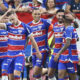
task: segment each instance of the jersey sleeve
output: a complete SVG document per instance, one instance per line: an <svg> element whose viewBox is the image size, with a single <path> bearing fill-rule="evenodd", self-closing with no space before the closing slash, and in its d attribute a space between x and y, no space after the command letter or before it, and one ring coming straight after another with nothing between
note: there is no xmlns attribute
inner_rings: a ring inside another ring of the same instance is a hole
<svg viewBox="0 0 80 80"><path fill-rule="evenodd" d="M29 37L31 35L32 31L29 25L26 24L26 35Z"/></svg>
<svg viewBox="0 0 80 80"><path fill-rule="evenodd" d="M12 23L8 22L9 23L5 23L6 30L7 29L8 29L10 25L11 27Z"/></svg>
<svg viewBox="0 0 80 80"><path fill-rule="evenodd" d="M51 25L51 21L47 19L41 19L44 24L45 25L48 30L50 25Z"/></svg>
<svg viewBox="0 0 80 80"><path fill-rule="evenodd" d="M66 29L65 32L65 38L68 39L72 39L72 27L71 29L70 27Z"/></svg>

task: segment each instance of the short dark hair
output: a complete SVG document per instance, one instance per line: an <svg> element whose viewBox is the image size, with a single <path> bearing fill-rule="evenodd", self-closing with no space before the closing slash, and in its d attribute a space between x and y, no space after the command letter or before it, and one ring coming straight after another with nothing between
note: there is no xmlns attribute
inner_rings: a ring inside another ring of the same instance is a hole
<svg viewBox="0 0 80 80"><path fill-rule="evenodd" d="M56 13L56 14L60 12L66 12L62 9L59 9Z"/></svg>
<svg viewBox="0 0 80 80"><path fill-rule="evenodd" d="M49 9L47 5L48 1L49 0L46 0L46 1L45 5L47 10ZM55 6L52 8L56 7L56 1L57 0L53 0L55 4Z"/></svg>
<svg viewBox="0 0 80 80"><path fill-rule="evenodd" d="M4 15L5 11L0 11L0 16Z"/></svg>
<svg viewBox="0 0 80 80"><path fill-rule="evenodd" d="M6 16L9 16L15 13L14 11L9 11L11 12L8 12Z"/></svg>
<svg viewBox="0 0 80 80"><path fill-rule="evenodd" d="M32 9L32 12L34 12L34 10L41 10L37 7L36 7Z"/></svg>

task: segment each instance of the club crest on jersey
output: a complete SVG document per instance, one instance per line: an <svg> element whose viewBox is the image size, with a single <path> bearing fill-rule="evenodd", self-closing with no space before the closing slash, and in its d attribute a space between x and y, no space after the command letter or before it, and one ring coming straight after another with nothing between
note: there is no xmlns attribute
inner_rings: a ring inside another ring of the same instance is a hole
<svg viewBox="0 0 80 80"><path fill-rule="evenodd" d="M63 30L63 26L61 29L61 33Z"/></svg>
<svg viewBox="0 0 80 80"><path fill-rule="evenodd" d="M40 31L42 27L42 26L37 27L39 28Z"/></svg>
<svg viewBox="0 0 80 80"><path fill-rule="evenodd" d="M23 33L22 32L22 30L18 30L19 34Z"/></svg>

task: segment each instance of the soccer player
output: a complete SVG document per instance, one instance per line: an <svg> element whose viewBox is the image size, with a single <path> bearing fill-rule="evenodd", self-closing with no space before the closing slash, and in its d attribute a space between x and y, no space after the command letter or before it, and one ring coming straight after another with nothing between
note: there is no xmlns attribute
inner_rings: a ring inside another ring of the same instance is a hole
<svg viewBox="0 0 80 80"><path fill-rule="evenodd" d="M0 80L3 80L1 79L2 73L2 68L4 63L8 56L7 57L8 45L8 32L6 30L2 29L0 29ZM0 20L1 18L0 23L4 22L8 22L8 18L7 20L5 15L5 18L2 18L2 16L3 16L5 12L2 12L1 10L0 15ZM6 74L8 73L4 74L4 75L8 75ZM7 80L7 78L5 79Z"/></svg>
<svg viewBox="0 0 80 80"><path fill-rule="evenodd" d="M59 57L59 60L58 71L59 69L58 74L58 80L64 80L65 73L68 72L69 76L70 76L70 80L78 80L76 79L77 65L78 61L77 46L76 47L77 37L78 39L77 34L75 28L72 26L71 25L72 20L69 18L68 19L65 15L64 21L65 29L63 37L63 44L62 42L63 45L61 49L55 57L54 60L57 61Z"/></svg>
<svg viewBox="0 0 80 80"><path fill-rule="evenodd" d="M5 23L7 24L2 23L2 25L0 22L0 28L7 28L8 32L8 54L10 58L9 57L10 61L11 62L6 62L8 63L4 64L3 73L6 69L7 67L7 70L9 65L9 73L11 73L12 74L13 72L14 78L12 76L10 80L20 80L20 75L25 62L25 58L24 54L25 44L28 37L31 41L32 43L32 44L36 51L36 56L41 59L41 55L38 49L38 47L31 33L32 32L29 26L18 20L17 16L15 12L12 11L8 13L7 16L9 16L9 19L11 23Z"/></svg>
<svg viewBox="0 0 80 80"><path fill-rule="evenodd" d="M34 72L33 77L37 79L38 77L38 80L41 80L42 70L43 66L44 68L44 63L45 63L47 58L49 54L48 50L49 52L48 41L47 43L48 37L48 30L52 30L52 26L50 26L50 21L40 18L41 16L41 14L39 8L35 8L34 10L33 8L32 14L33 18L33 22L32 20L28 25L31 27L33 34L34 38L36 41L42 56L42 59L37 58L35 54L36 52L34 48L32 49L33 53L32 54L32 59Z"/></svg>
<svg viewBox="0 0 80 80"><path fill-rule="evenodd" d="M54 60L54 56L59 52L62 47L62 43L63 35L65 29L64 24L64 18L63 18L65 14L64 11L65 10L58 10L56 14L56 17L58 21L57 21L53 24L53 28L54 36L50 46L52 48L54 44L54 52L51 59L49 63L48 75L50 80L54 80L52 79L56 80L54 77L55 71L57 70L58 66L58 62L55 62ZM75 17L70 14L66 14L68 18L69 16L71 19L71 20L75 19L73 18ZM66 75L64 79L67 80L68 80L68 76Z"/></svg>
<svg viewBox="0 0 80 80"><path fill-rule="evenodd" d="M58 53L62 46L62 38L64 30L63 16L65 15L64 12L64 10L58 10L56 14L56 16L58 20L58 22L55 22L53 25L54 36L52 42L50 46L52 49L53 45L55 45L54 48L54 52L49 63L48 74L49 79L52 80L56 80L54 76L56 70L58 66L58 62L55 62L54 60L54 56Z"/></svg>

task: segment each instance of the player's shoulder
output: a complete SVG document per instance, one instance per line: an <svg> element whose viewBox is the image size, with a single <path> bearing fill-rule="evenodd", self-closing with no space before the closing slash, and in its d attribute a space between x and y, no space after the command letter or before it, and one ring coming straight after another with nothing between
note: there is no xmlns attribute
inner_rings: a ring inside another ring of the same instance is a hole
<svg viewBox="0 0 80 80"><path fill-rule="evenodd" d="M41 22L46 23L50 23L51 25L51 21L49 19L45 19L41 18Z"/></svg>
<svg viewBox="0 0 80 80"><path fill-rule="evenodd" d="M66 31L71 31L71 33L74 29L74 27L72 26L68 26L66 29Z"/></svg>
<svg viewBox="0 0 80 80"><path fill-rule="evenodd" d="M26 24L29 25L33 22L31 20L29 23Z"/></svg>

